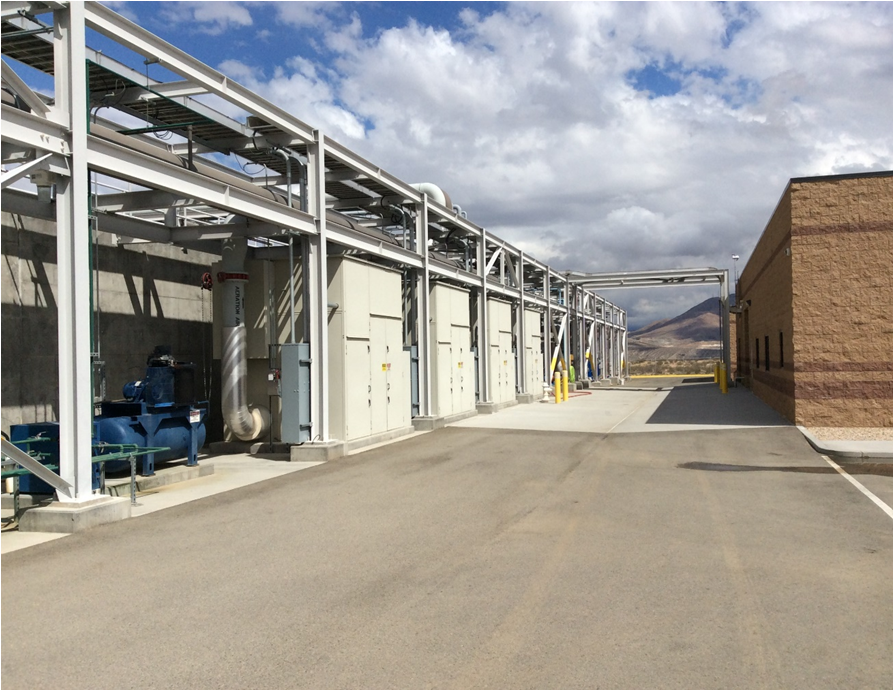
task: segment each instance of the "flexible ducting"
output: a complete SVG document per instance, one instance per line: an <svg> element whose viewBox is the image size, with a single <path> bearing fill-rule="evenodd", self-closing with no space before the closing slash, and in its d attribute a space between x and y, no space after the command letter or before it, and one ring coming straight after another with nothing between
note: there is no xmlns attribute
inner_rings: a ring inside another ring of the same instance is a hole
<svg viewBox="0 0 894 691"><path fill-rule="evenodd" d="M247 394L247 367L245 311L244 303L245 289L248 279L244 268L248 242L243 238L228 239L223 243L221 280L223 314L222 335L222 413L227 426L237 438L243 441L252 441L264 435L270 427L270 411L262 406L249 406Z"/></svg>

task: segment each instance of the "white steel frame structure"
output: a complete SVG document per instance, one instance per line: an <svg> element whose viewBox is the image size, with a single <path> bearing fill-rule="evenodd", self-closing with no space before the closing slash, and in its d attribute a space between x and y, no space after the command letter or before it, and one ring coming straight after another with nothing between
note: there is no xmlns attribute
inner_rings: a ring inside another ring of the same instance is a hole
<svg viewBox="0 0 894 691"><path fill-rule="evenodd" d="M622 377L627 330L625 312L568 275L556 271L467 219L458 207L443 203L387 172L210 67L99 3L7 1L2 2L3 83L18 100L2 104L3 211L56 220L58 253L60 474L73 488L59 500L82 503L91 497L92 379L89 226L117 236L118 243L165 243L220 254L222 241L235 236L267 240L256 256L285 258L295 237L305 273L307 339L311 346L311 419L314 439L329 442L327 339L327 253L345 251L407 271L414 281L411 338L418 347L420 416L429 416L432 409L428 287L436 280L464 286L477 295L478 318L474 333L479 348L479 402L489 402L487 300L490 295L513 303L519 371L525 371L524 309L543 312L544 380L549 381L560 362L592 360L594 378ZM19 63L53 76L55 100L33 91L14 70ZM95 31L133 55L131 66L88 47L87 31ZM96 195L91 209L90 176L100 173L137 190ZM263 165L263 175L251 175L220 162L223 155ZM247 115L239 121L207 105L209 94ZM38 187L38 195L11 188L13 183L28 174ZM149 66L157 64L178 78L164 82L149 77ZM286 183L293 170L300 201L293 205ZM143 123L127 129L106 108ZM147 135L171 131L167 142Z"/></svg>
<svg viewBox="0 0 894 691"><path fill-rule="evenodd" d="M731 376L730 349L730 326L729 283L728 269L710 268L658 270L631 272L594 273L586 274L572 271L567 274L569 282L574 285L594 289L618 289L666 287L677 287L687 285L703 285L715 283L720 285L722 359L726 367L727 377ZM626 326L626 313L623 318ZM626 352L626 342L623 347ZM626 339L626 328L624 332Z"/></svg>

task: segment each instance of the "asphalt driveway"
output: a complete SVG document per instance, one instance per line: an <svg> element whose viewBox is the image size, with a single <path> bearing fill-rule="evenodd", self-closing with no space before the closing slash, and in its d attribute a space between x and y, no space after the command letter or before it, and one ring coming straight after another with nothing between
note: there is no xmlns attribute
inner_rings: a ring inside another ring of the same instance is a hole
<svg viewBox="0 0 894 691"><path fill-rule="evenodd" d="M892 688L892 520L815 453L790 425L691 428L682 420L681 431L586 431L453 427L195 502L5 555L2 561L2 688ZM647 402L624 410L628 426L641 414L644 425L661 405ZM890 465L867 475L890 485Z"/></svg>

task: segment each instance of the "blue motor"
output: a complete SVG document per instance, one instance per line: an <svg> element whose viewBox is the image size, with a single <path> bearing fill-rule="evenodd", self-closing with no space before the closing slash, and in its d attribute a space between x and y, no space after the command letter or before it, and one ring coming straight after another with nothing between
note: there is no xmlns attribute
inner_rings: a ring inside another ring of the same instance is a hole
<svg viewBox="0 0 894 691"><path fill-rule="evenodd" d="M169 447L170 450L142 456L142 475L153 475L156 461L172 460L186 456L190 465L196 465L198 451L204 444L206 437L205 420L208 410L208 402L197 402L195 394L195 367L193 363L179 362L174 359L169 346L157 346L148 358L145 377L141 380L127 383L123 388L124 401L102 402L101 415L94 419L96 438L106 444L133 444L143 447ZM128 462L108 462L107 471L114 471L128 467Z"/></svg>

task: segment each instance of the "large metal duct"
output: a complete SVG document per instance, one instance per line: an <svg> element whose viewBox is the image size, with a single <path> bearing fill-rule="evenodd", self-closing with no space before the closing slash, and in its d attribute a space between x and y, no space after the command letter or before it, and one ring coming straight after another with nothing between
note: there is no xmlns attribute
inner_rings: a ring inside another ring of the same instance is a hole
<svg viewBox="0 0 894 691"><path fill-rule="evenodd" d="M218 277L222 292L222 414L227 425L236 437L243 441L252 441L264 435L270 427L270 411L264 406L249 406L247 396L247 365L245 311L244 298L248 275L245 271L245 260L247 252L247 242L245 238L233 238L225 241L223 245L221 271Z"/></svg>

